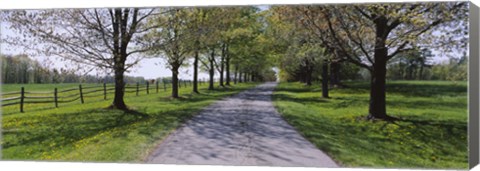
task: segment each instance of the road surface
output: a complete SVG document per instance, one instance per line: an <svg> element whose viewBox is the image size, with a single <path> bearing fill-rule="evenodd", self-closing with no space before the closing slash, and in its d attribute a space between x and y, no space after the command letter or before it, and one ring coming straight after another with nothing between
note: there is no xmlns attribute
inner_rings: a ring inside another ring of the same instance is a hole
<svg viewBox="0 0 480 171"><path fill-rule="evenodd" d="M338 165L328 156L304 138L278 114L272 103L271 96L274 89L277 83L269 82L258 86L254 88L216 102L203 110L180 128L166 138L153 152L147 159L147 163L176 164L213 165L254 166L288 166L311 167L338 167Z"/></svg>

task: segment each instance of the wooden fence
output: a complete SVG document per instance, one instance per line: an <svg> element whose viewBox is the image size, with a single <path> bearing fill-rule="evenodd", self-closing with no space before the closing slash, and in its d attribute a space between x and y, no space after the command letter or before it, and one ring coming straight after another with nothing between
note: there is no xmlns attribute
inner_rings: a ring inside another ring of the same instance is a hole
<svg viewBox="0 0 480 171"><path fill-rule="evenodd" d="M22 86L19 92L14 92L2 93L1 105L2 107L6 106L19 105L20 112L24 112L24 104L41 104L50 103L57 107L59 103L67 103L76 101L80 100L81 104L85 103L85 98L98 98L103 97L104 100L107 100L108 93L113 93L115 89L115 84L107 84L103 83L103 85L88 86L84 87L79 83L78 88L72 88L60 90L56 87L50 92L31 92L27 91ZM157 82L153 85L150 85L148 81L144 84L137 83L133 85L126 84L123 91L126 93L133 93L137 96L141 94L141 92L145 92L145 94L151 94L154 90L156 94L163 89L163 91L167 91L168 88L171 88L171 82L163 82L161 83ZM192 81L188 80L179 80L179 88L185 87L192 86ZM206 82L203 80L199 80L198 83L200 86ZM3 98L7 96L7 98Z"/></svg>

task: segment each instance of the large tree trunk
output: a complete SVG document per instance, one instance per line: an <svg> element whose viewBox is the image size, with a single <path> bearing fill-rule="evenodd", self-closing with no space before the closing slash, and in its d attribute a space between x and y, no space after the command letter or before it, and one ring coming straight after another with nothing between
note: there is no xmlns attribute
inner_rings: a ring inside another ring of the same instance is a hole
<svg viewBox="0 0 480 171"><path fill-rule="evenodd" d="M226 61L225 65L226 69L226 85L229 86L230 86L230 79L231 81L230 76L230 56L228 52L228 45L226 48Z"/></svg>
<svg viewBox="0 0 480 171"><path fill-rule="evenodd" d="M241 83L245 80L242 79L242 72L239 72L238 81L240 83Z"/></svg>
<svg viewBox="0 0 480 171"><path fill-rule="evenodd" d="M114 49L113 53L114 57L114 67L115 87L115 91L114 100L111 107L118 109L124 110L128 110L126 105L124 101L124 91L125 86L124 79L125 63L127 55L126 51L128 43L125 40L126 33L126 29L125 25L127 24L126 21L122 21L122 13L121 9L115 9L115 15L112 19L113 21Z"/></svg>
<svg viewBox="0 0 480 171"><path fill-rule="evenodd" d="M195 93L199 93L198 88L198 65L199 55L198 50L195 51L194 60L194 65L193 82L193 92Z"/></svg>
<svg viewBox="0 0 480 171"><path fill-rule="evenodd" d="M254 82L255 82L255 73L253 71L251 74L251 81Z"/></svg>
<svg viewBox="0 0 480 171"><path fill-rule="evenodd" d="M124 89L125 85L124 80L124 74L123 67L116 66L115 69L114 73L115 83L115 88L114 99L112 104L111 107L114 108L122 110L127 110L127 107L124 101ZM120 64L115 64L118 65Z"/></svg>
<svg viewBox="0 0 480 171"><path fill-rule="evenodd" d="M374 118L385 119L387 118L386 111L386 102L385 83L386 67L384 66L378 66L381 65L376 59L374 70L371 74L372 76L371 81L370 100L369 113L369 117L367 118Z"/></svg>
<svg viewBox="0 0 480 171"><path fill-rule="evenodd" d="M238 80L238 76L237 78L238 74L238 67L239 66L235 65L234 74L234 84L237 84Z"/></svg>
<svg viewBox="0 0 480 171"><path fill-rule="evenodd" d="M208 90L214 90L214 69L215 71L214 65L214 61L215 51L216 50L212 49L211 55L209 59L210 64L209 73L210 78L209 81L209 86Z"/></svg>
<svg viewBox="0 0 480 171"><path fill-rule="evenodd" d="M328 85L328 61L326 60L324 60L322 66L322 97L325 98L329 98Z"/></svg>
<svg viewBox="0 0 480 171"><path fill-rule="evenodd" d="M226 48L225 44L223 44L222 51L221 59L220 64L220 68L219 72L220 76L219 85L222 87L224 87L224 64L225 60Z"/></svg>
<svg viewBox="0 0 480 171"><path fill-rule="evenodd" d="M387 20L382 17L375 21L376 27L376 38L374 54L374 62L373 69L371 75L371 82L370 99L369 114L368 118L371 119L375 118L382 119L389 119L386 112L386 66L387 62L388 50L385 45L385 41L388 34L387 25Z"/></svg>
<svg viewBox="0 0 480 171"><path fill-rule="evenodd" d="M172 70L172 98L176 98L180 97L178 95L178 68L180 67L173 67Z"/></svg>

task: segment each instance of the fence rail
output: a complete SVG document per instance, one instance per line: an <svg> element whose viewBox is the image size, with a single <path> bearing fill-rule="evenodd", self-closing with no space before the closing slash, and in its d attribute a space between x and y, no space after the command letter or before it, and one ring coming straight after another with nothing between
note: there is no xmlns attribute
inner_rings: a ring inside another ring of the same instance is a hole
<svg viewBox="0 0 480 171"><path fill-rule="evenodd" d="M115 89L115 85L103 83L103 85L99 85L89 86L82 87L82 84L78 84L78 88L70 88L62 90L57 89L57 87L53 87L53 91L49 92L45 91L39 92L27 92L23 86L19 92L14 92L2 93L1 105L2 107L7 106L19 105L20 112L24 112L25 104L51 103L58 107L58 103L68 103L80 100L81 104L85 103L85 98L90 98L103 97L104 100L107 100L107 94L112 93ZM144 84L125 84L123 91L125 93L134 93L137 97L141 94L151 94L151 92L159 93L162 88L164 92L169 88L171 88L171 82L164 81L160 82L156 81L154 86L151 86L149 82L147 82ZM179 88L184 88L188 86L192 86L193 84L191 80L179 80L178 84ZM203 80L198 80L198 84L201 85L206 81ZM17 96L3 98L6 96L11 96L13 95L19 95Z"/></svg>

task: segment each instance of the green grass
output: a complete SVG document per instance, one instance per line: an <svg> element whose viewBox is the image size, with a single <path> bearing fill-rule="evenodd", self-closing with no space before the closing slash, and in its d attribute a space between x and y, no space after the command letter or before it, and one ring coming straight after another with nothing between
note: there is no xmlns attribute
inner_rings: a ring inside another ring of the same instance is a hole
<svg viewBox="0 0 480 171"><path fill-rule="evenodd" d="M142 162L156 146L171 132L202 109L216 100L255 86L251 83L245 83L225 88L219 88L213 91L206 90L207 85L203 84L200 88L201 94L192 94L190 86L186 88L182 87L180 91L181 99L169 99L170 89L165 92L162 88L159 94L152 92L148 95L142 94L136 97L134 93L128 93L125 98L127 105L138 113L147 114L147 118L131 115L119 110L105 109L112 101L113 94L109 94L109 100L104 100L100 97L96 99L86 99L86 104L81 104L77 101L59 106L59 108L52 108L50 104L44 104L48 107L35 109L27 108L25 113L18 113L18 107L11 108L3 108L3 112L10 113L2 117L2 128L3 138L1 143L3 160L39 160L72 161L124 162ZM36 90L45 89L50 90L53 85L41 85L31 87ZM9 89L8 85L3 85L4 90Z"/></svg>
<svg viewBox="0 0 480 171"><path fill-rule="evenodd" d="M402 118L409 121L398 121L394 123L390 123L383 121L368 121L362 118L368 114L369 94L369 84L360 82L353 82L347 83L348 88L330 90L330 99L321 98L321 90L320 86L307 87L299 83L280 83L274 94L274 104L283 117L311 142L331 156L336 161L344 167L432 168L467 169L468 165L467 124L467 82L417 81L396 81L387 83L387 111L389 115Z"/></svg>
<svg viewBox="0 0 480 171"><path fill-rule="evenodd" d="M61 89L74 88L78 88L79 84L75 83L60 83L56 84L3 84L1 85L1 89L3 93L10 92L20 92L21 87L25 87L25 91L38 91L42 92L47 91L53 91L53 90L56 86L59 90ZM83 86L87 86L100 85L100 84L87 83L86 85L85 83L81 85Z"/></svg>
<svg viewBox="0 0 480 171"><path fill-rule="evenodd" d="M2 94L9 93L18 93L2 96L2 98L6 98L19 97L20 95L21 87L24 87L25 92L44 93L42 94L30 94L26 93L25 96L30 97L53 97L54 88L57 88L59 92L57 96L62 97L77 94L80 92L77 90L63 93L59 91L70 89L79 89L79 84L73 83L63 83L59 84L1 84ZM51 109L55 108L55 104L52 102L48 103L24 103L24 111L35 111L40 110ZM103 91L100 91L86 95L85 94L84 100L88 102L97 102L103 100ZM19 113L20 109L20 104L2 107L2 116ZM82 84L82 87L87 88L83 90L84 93L93 90L99 90L103 89L103 84L95 84L89 83L87 84ZM81 103L79 99L75 101L66 103L58 103L59 107L67 106ZM44 99L25 99L25 102L32 101L52 101L52 98L48 99L42 98ZM57 100L67 100L72 99L80 96L79 95L69 98L60 98ZM109 90L107 97L113 97L113 90ZM20 100L16 100L12 101L5 101L2 103L9 103L20 102ZM114 84L107 84L108 88L113 88ZM96 86L96 88L90 89L86 87ZM136 93L126 93L130 96ZM143 91L139 94L145 94L145 91ZM87 97L92 95L96 97ZM156 90L151 90L149 91L153 92ZM127 85L130 86L135 86L133 85ZM163 91L163 86L161 90Z"/></svg>

